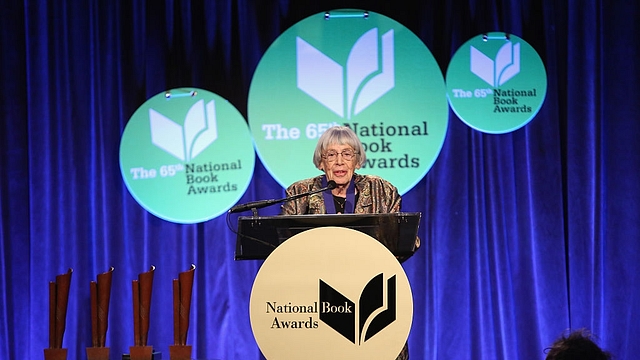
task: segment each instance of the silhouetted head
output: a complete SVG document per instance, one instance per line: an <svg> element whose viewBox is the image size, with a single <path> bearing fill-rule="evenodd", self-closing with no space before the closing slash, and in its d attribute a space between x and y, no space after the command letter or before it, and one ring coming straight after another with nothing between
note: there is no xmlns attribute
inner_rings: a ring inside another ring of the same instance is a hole
<svg viewBox="0 0 640 360"><path fill-rule="evenodd" d="M550 347L546 349L547 355L545 360L608 360L612 359L611 355L600 348L593 340L591 334L587 331L583 329L571 332L568 336L563 336L556 340Z"/></svg>

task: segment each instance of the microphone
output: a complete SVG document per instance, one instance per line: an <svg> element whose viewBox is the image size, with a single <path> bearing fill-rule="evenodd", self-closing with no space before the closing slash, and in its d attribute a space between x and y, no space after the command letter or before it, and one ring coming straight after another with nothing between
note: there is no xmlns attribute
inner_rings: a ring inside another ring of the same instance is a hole
<svg viewBox="0 0 640 360"><path fill-rule="evenodd" d="M252 209L257 209L269 206L278 203L291 201L303 197L328 190L331 190L337 187L336 181L329 180L326 187L287 197L281 199L277 199L263 200L250 202L243 204L237 205L231 208L228 212L233 213L240 212Z"/></svg>

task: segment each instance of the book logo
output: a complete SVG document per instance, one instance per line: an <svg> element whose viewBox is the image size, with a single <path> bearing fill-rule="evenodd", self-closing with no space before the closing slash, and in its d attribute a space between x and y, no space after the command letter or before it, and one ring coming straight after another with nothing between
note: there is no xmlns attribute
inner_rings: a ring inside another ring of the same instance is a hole
<svg viewBox="0 0 640 360"><path fill-rule="evenodd" d="M216 126L215 103L213 99L205 105L203 100L199 100L189 109L185 118L183 127L181 126L152 108L149 109L149 118L152 143L158 147L182 161L189 162L216 140L218 135Z"/></svg>
<svg viewBox="0 0 640 360"><path fill-rule="evenodd" d="M501 86L520 72L520 43L514 44L511 42L506 42L499 50L494 60L484 54L473 46L470 46L470 68L471 72L479 77L491 86L496 87Z"/></svg>
<svg viewBox="0 0 640 360"><path fill-rule="evenodd" d="M394 29L389 30L378 39L378 28L373 28L362 35L355 43L349 53L346 66L342 66L300 37L296 37L296 53L297 87L304 92L341 117L350 119L362 111L394 87Z"/></svg>
<svg viewBox="0 0 640 360"><path fill-rule="evenodd" d="M321 279L319 285L321 310L319 319L353 343L359 345L365 342L396 320L396 279L395 275L388 279L385 290L383 279L383 274L378 274L369 281L363 290L357 304L326 283Z"/></svg>

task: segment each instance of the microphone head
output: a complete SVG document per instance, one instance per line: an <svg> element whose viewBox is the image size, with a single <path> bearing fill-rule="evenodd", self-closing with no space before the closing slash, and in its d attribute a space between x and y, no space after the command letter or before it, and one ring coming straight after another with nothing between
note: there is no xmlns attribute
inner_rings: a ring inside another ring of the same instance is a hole
<svg viewBox="0 0 640 360"><path fill-rule="evenodd" d="M336 182L333 180L329 180L327 184L327 189L331 190L332 189L336 188L337 186Z"/></svg>

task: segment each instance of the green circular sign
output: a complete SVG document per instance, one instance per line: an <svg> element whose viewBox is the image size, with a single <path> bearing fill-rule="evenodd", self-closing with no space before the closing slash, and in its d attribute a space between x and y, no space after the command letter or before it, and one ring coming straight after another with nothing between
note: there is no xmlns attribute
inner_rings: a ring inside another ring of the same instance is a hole
<svg viewBox="0 0 640 360"><path fill-rule="evenodd" d="M204 90L180 88L161 93L151 98L136 110L124 129L120 147L120 168L123 179L131 194L141 206L151 213L165 220L178 223L199 223L213 218L226 211L241 198L248 186L254 170L255 154L249 129L242 115L229 102L217 95Z"/></svg>
<svg viewBox="0 0 640 360"><path fill-rule="evenodd" d="M452 108L461 120L474 129L487 133L500 134L517 130L530 122L540 109L546 96L547 80L545 68L536 51L523 40L514 35L497 32L476 36L460 47L450 62L446 76L448 98Z"/></svg>
<svg viewBox="0 0 640 360"><path fill-rule="evenodd" d="M354 130L366 147L367 162L358 172L378 175L392 182L402 195L423 178L435 161L443 145L448 125L448 106L442 73L432 54L415 34L397 22L380 14L358 10L347 9L315 14L301 21L286 31L270 46L257 67L250 88L248 102L249 123L259 157L272 176L284 187L298 180L320 174L311 161L318 137L332 125L346 125Z"/></svg>

